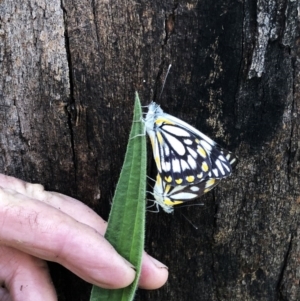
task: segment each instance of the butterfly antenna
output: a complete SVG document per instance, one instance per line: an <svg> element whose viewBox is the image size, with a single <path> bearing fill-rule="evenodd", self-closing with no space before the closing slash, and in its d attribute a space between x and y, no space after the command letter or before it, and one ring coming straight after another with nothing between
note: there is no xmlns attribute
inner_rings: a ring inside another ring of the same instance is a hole
<svg viewBox="0 0 300 301"><path fill-rule="evenodd" d="M166 81L168 75L170 71L172 65L170 64L169 63L168 69L165 76L162 86L161 93L160 91L159 99L161 99L161 98L163 91Z"/></svg>
<svg viewBox="0 0 300 301"><path fill-rule="evenodd" d="M180 208L196 206L204 206L204 203L199 203L195 204L191 204L185 205L180 205ZM179 210L179 207L178 208Z"/></svg>
<svg viewBox="0 0 300 301"><path fill-rule="evenodd" d="M196 225L191 222L191 220L186 217L181 211L180 214L194 227L197 231L198 229L198 227Z"/></svg>
<svg viewBox="0 0 300 301"><path fill-rule="evenodd" d="M155 182L155 180L149 176L147 175L146 177L152 181Z"/></svg>

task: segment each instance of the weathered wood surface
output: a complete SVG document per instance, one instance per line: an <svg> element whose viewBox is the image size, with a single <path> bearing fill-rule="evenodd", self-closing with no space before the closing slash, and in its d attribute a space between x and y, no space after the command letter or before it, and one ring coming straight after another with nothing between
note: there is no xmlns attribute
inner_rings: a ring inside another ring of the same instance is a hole
<svg viewBox="0 0 300 301"><path fill-rule="evenodd" d="M46 189L59 191L78 198L106 217L124 155L129 131L135 90L139 92L144 105L157 98L168 63L173 65L160 102L164 110L189 122L239 155L240 162L233 176L201 199L205 206L178 209L174 215L148 213L146 250L169 266L170 276L167 285L158 291L139 291L135 300L277 300L299 300L299 257L300 253L299 206L300 201L299 184L299 113L300 102L298 1L279 0L235 1L231 0L213 1L97 1L17 1L3 0L0 4L0 172L45 185ZM90 287L77 278L56 265L52 265L52 276L56 285L60 300L88 300ZM197 231L186 221L180 211L199 227ZM155 169L152 163L152 177Z"/></svg>

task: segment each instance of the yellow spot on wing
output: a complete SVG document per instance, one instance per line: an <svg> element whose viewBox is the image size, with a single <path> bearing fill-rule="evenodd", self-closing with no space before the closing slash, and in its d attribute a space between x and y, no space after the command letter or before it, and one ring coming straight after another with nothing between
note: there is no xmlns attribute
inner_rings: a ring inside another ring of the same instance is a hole
<svg viewBox="0 0 300 301"><path fill-rule="evenodd" d="M154 148L154 140L151 136L150 138L151 143L153 150Z"/></svg>
<svg viewBox="0 0 300 301"><path fill-rule="evenodd" d="M172 182L172 177L170 176L166 177L165 176L165 181L169 183Z"/></svg>
<svg viewBox="0 0 300 301"><path fill-rule="evenodd" d="M207 172L209 168L206 162L203 162L202 165L202 170L205 172Z"/></svg>
<svg viewBox="0 0 300 301"><path fill-rule="evenodd" d="M175 182L179 185L184 181L180 178L178 179L176 179Z"/></svg>
<svg viewBox="0 0 300 301"><path fill-rule="evenodd" d="M197 150L198 153L204 158L208 157L207 156L207 153L205 151L202 147L198 145Z"/></svg>
<svg viewBox="0 0 300 301"><path fill-rule="evenodd" d="M200 140L199 139L195 139L195 141L198 145L200 142Z"/></svg>
<svg viewBox="0 0 300 301"><path fill-rule="evenodd" d="M163 144L163 138L160 132L156 132L156 135L158 140L160 144Z"/></svg>
<svg viewBox="0 0 300 301"><path fill-rule="evenodd" d="M215 184L215 179L213 178L207 181L205 186L207 187L205 188L208 188Z"/></svg>
<svg viewBox="0 0 300 301"><path fill-rule="evenodd" d="M165 199L164 201L164 205L165 204L169 206L173 206L176 205L181 204L184 202L182 201L172 201L168 199Z"/></svg>
<svg viewBox="0 0 300 301"><path fill-rule="evenodd" d="M161 186L161 179L160 174L157 174L156 181L159 186Z"/></svg>
<svg viewBox="0 0 300 301"><path fill-rule="evenodd" d="M206 193L212 189L214 184L215 184L216 180L212 178L213 179L208 180L206 183L205 188L203 192Z"/></svg>
<svg viewBox="0 0 300 301"><path fill-rule="evenodd" d="M157 169L160 170L161 170L161 165L159 156L157 156L156 158L155 156L155 161L157 165Z"/></svg>
<svg viewBox="0 0 300 301"><path fill-rule="evenodd" d="M174 125L174 123L167 119L162 117L160 117L156 119L155 122L157 125L161 125L162 123Z"/></svg>
<svg viewBox="0 0 300 301"><path fill-rule="evenodd" d="M165 193L169 193L169 190L170 192L171 186L170 185L166 185L165 189Z"/></svg>
<svg viewBox="0 0 300 301"><path fill-rule="evenodd" d="M187 182L192 183L195 179L195 177L193 176L187 176L186 178Z"/></svg>

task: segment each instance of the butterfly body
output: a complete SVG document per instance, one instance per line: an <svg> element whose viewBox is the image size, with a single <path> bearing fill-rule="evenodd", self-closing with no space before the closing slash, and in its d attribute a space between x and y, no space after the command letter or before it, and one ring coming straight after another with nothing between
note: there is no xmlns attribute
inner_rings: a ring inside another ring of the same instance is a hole
<svg viewBox="0 0 300 301"><path fill-rule="evenodd" d="M208 178L222 179L230 175L232 171L232 166L236 161L236 157L230 152L223 149L215 142L207 136L185 122L175 117L164 112L155 102L151 102L148 107L148 111L144 120L146 131L150 138L153 150L154 157L158 171L163 181L172 186L183 186L200 183Z"/></svg>

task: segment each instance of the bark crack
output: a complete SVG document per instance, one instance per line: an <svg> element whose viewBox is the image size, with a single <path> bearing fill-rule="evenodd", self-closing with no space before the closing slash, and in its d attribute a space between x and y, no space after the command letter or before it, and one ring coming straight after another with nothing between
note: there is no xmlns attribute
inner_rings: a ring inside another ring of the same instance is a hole
<svg viewBox="0 0 300 301"><path fill-rule="evenodd" d="M161 63L159 66L157 75L155 81L155 89L153 99L156 101L160 98L165 80L161 81L162 75L164 74L164 70L166 70L166 64L169 65L169 62L165 62L167 61L166 57L167 47L170 39L174 31L175 25L175 16L178 5L178 4L179 3L175 2L170 14L165 14L165 27L164 29L165 33L165 37L161 47L162 59ZM165 79L166 74L163 78Z"/></svg>
<svg viewBox="0 0 300 301"><path fill-rule="evenodd" d="M215 288L219 287L217 285L217 273L215 270L216 262L215 255L213 247L214 241L215 243L215 238L217 226L218 215L219 205L215 202L217 202L215 191L214 190L212 191L213 203L215 204L214 221L212 235L212 244L211 248L212 264L212 268L211 266L212 271L212 275L214 283ZM218 290L216 288L215 294L216 300L218 301L220 300Z"/></svg>
<svg viewBox="0 0 300 301"><path fill-rule="evenodd" d="M287 174L288 185L290 188L291 184L292 169L293 159L293 145L294 127L296 126L295 121L296 123L297 113L295 107L295 101L296 87L295 78L297 78L296 71L296 64L295 59L292 64L293 76L292 90L291 113L291 127L288 147L289 147L288 151L288 155L287 166L288 167Z"/></svg>
<svg viewBox="0 0 300 301"><path fill-rule="evenodd" d="M284 273L287 267L288 263L289 255L291 251L292 247L293 238L293 234L291 234L289 238L289 242L286 254L285 254L283 262L283 265L279 275L278 282L276 289L281 299L284 300L284 299L281 292L280 287L284 277Z"/></svg>
<svg viewBox="0 0 300 301"><path fill-rule="evenodd" d="M98 50L97 48L98 52L100 47L99 48L100 43L99 40L100 42L99 33L101 32L99 28L98 29L98 24L96 20L97 20L96 15L97 15L96 12L96 7L95 0L92 0L91 5L92 11L94 18L95 29L97 40L97 46Z"/></svg>
<svg viewBox="0 0 300 301"><path fill-rule="evenodd" d="M70 133L70 139L72 151L72 159L74 167L75 173L74 171L75 177L75 186L77 187L76 182L77 184L77 168L75 148L74 137L73 120L76 120L77 111L76 108L74 93L74 81L72 72L73 68L72 65L71 52L70 48L68 31L67 22L67 12L63 4L63 0L61 2L61 8L63 12L64 25L65 31L64 29L65 47L67 56L67 60L69 71L69 76L70 92L69 103L66 107L65 109L68 120L67 121Z"/></svg>

